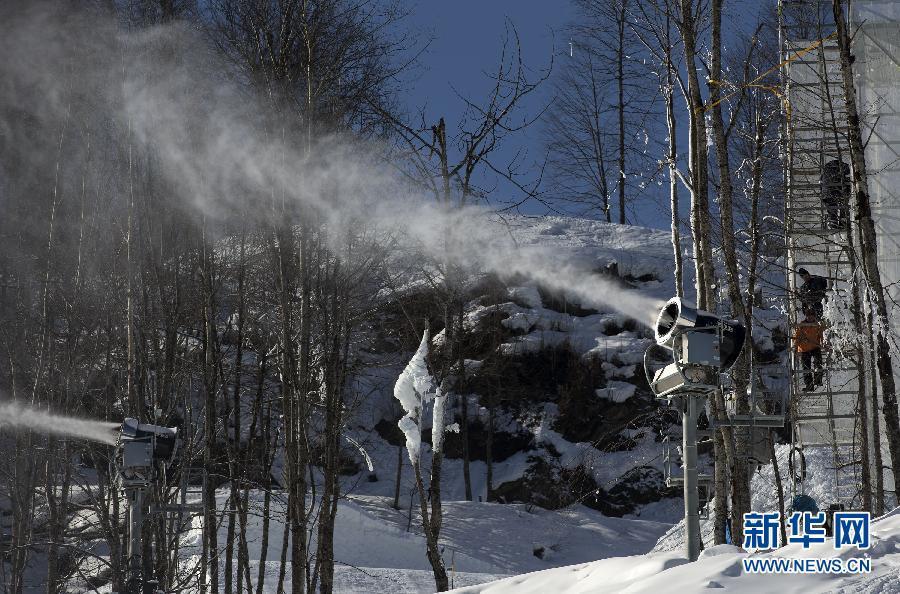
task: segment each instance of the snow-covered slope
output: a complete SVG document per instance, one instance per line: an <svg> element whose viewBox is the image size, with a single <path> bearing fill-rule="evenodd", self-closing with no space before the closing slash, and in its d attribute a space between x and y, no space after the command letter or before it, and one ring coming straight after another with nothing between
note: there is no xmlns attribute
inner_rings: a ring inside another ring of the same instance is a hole
<svg viewBox="0 0 900 594"><path fill-rule="evenodd" d="M835 550L833 538L805 549L799 544L792 544L772 552L752 555L761 558L802 559L806 558L843 559L866 557L871 558L872 572L862 575L814 575L748 574L743 571L742 559L749 556L736 546L723 545L707 548L696 563L687 563L683 553L684 534L683 521L672 526L647 555L618 557L512 577L492 583L458 589L457 593L522 594L550 592L572 594L603 592L642 593L680 592L685 594L723 588L730 592L753 594L830 593L900 593L900 507L872 523L872 547L865 551L850 549ZM803 484L804 492L824 507L831 503L836 491L831 453L827 448L811 448L807 450L807 475ZM757 511L778 511L778 503L773 466L762 466L752 479L753 509ZM785 473L785 505L790 503L789 483L787 479L787 458L791 446L778 445L776 453L781 472ZM712 542L712 519L701 520L704 543Z"/></svg>
<svg viewBox="0 0 900 594"><path fill-rule="evenodd" d="M474 585L516 574L621 555L641 554L649 549L669 524L643 520L610 518L583 506L554 511L526 505L457 501L444 503L444 526L441 539L444 557L454 586ZM425 555L425 539L421 536L416 514L410 519L408 509L393 510L390 498L373 496L351 496L339 503L334 542L335 592L367 594L372 592L419 593L434 591L434 578ZM265 567L265 594L277 593L284 514L283 502L275 497L269 516L269 545ZM261 556L263 493L251 492L247 532L247 543L252 575L258 575ZM198 521L183 545L190 566L199 550L201 533ZM224 490L217 493L220 507L226 507L228 494ZM218 540L224 542L227 530L223 521ZM289 587L291 574L288 568L285 585Z"/></svg>
<svg viewBox="0 0 900 594"><path fill-rule="evenodd" d="M886 594L900 592L900 508L872 523L872 547L863 553L853 548L835 552L833 538L805 549L799 544L789 545L771 553L753 555L759 558L801 559L805 558L842 559L869 557L871 561L871 573L838 576L831 574L749 574L743 572L742 559L749 556L735 547L725 544L704 551L697 562L688 564L679 552L658 552L641 556L619 557L513 577L488 584L457 589L456 594L542 594L551 592L561 594L612 592L626 594L675 592L684 594L719 590L745 594L784 594L855 593Z"/></svg>
<svg viewBox="0 0 900 594"><path fill-rule="evenodd" d="M507 386L493 421L494 427L529 443L509 456L493 457L493 487L518 480L526 473L535 456L549 456L564 470L584 469L600 487L610 489L623 474L644 465L660 470L662 460L658 429L640 425L649 421L645 418L626 428L628 419L657 409L643 383L642 357L652 340L647 329L610 307L583 309L574 297L553 293L526 279L506 279L498 292L479 292L476 278L466 306L466 328L474 334L499 334L503 338L495 350L508 360L528 356L551 358L554 348L563 349L598 368L589 399L611 417L608 426L597 416L598 426L629 445L611 448L586 431L578 438L564 434L558 423L562 414L557 385L548 385L543 395L531 385L526 396ZM670 235L662 231L567 217L516 217L506 217L502 228L523 248L539 245L556 249L621 286L623 300L633 293L664 299L674 294ZM358 494L392 496L397 449L371 430L379 422L395 423L397 414L392 385L412 354L405 352L369 355L373 361L357 377L361 392L371 394L354 408L350 436L363 446L373 460L378 481L369 483L365 470L346 481L348 491ZM458 454L449 451L443 467L442 492L447 500L464 500L462 464ZM473 498L487 501L486 463L475 455L470 465ZM508 369L499 369L488 351L467 355L466 373L477 382L484 365L495 364L491 372L502 376ZM477 385L467 398L470 420L486 426L489 414ZM652 516L675 518L667 511L677 506L655 505ZM405 501L412 487L408 471L401 490ZM436 331L433 342L437 349L443 344L443 330ZM428 464L430 453L427 446L422 452L424 466ZM458 417L447 422L459 422L458 403L451 405ZM408 283L411 292L421 287L415 283Z"/></svg>
<svg viewBox="0 0 900 594"><path fill-rule="evenodd" d="M532 245L553 246L565 251L573 260L592 261L604 266L610 262L616 262L620 275L638 278L648 275L658 276L659 288L669 291L655 296L668 298L675 292L672 271L673 260L671 236L668 232L639 226L612 224L594 220L570 217L547 216L543 217L512 217L505 220L518 245Z"/></svg>

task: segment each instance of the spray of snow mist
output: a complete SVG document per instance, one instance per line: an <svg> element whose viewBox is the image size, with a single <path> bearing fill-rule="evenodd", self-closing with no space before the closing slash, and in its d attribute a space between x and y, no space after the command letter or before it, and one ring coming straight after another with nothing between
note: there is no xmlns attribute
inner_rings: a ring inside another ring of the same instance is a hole
<svg viewBox="0 0 900 594"><path fill-rule="evenodd" d="M0 13L0 109L39 121L55 118L76 121L97 147L116 147L116 130L127 131L128 153L152 155L154 174L164 179L166 189L187 211L201 216L215 237L218 222L223 230L236 214L270 226L275 201L314 224L327 227L332 249L339 254L360 234L386 241L396 252L465 271L524 276L550 288L576 296L584 306L610 306L646 325L652 325L661 303L633 291L625 291L592 272L598 262L571 262L571 254L548 246L521 248L487 210L478 207L448 208L422 196L421 188L387 165L393 151L376 140L363 140L338 134L314 133L299 142L287 132L268 95L255 96L251 90L221 74L235 70L190 25L173 23L138 32L122 30L118 22L91 11L61 11L54 4ZM103 176L102 184L115 196L131 193L130 174ZM39 168L47 155L32 152L27 142L15 146L16 157ZM71 116L73 98L87 103ZM115 164L119 153L101 155ZM0 138L6 127L0 116Z"/></svg>
<svg viewBox="0 0 900 594"><path fill-rule="evenodd" d="M17 430L32 430L37 432L84 439L110 445L116 445L116 432L121 427L119 423L78 418L58 415L25 407L13 402L0 404L0 430L8 429Z"/></svg>

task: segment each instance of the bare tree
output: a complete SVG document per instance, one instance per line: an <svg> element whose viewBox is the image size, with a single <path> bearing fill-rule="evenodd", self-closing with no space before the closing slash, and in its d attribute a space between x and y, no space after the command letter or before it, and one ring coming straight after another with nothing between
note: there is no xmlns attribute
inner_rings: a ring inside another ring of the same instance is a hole
<svg viewBox="0 0 900 594"><path fill-rule="evenodd" d="M741 353L733 369L735 412L742 415L750 414L748 391L749 382L756 381L750 375L752 351L752 326L747 306L743 300L735 239L733 177L730 154L730 137L735 119L732 115L726 128L723 113L723 105L727 105L722 94L723 81L722 56L722 0L711 0L711 56L709 106L712 122L712 138L715 149L718 172L718 190L723 258L725 262L727 290L732 312L748 330ZM730 452L732 520L731 533L736 542L742 542L743 515L750 511L750 500L748 467L744 461L749 454L752 436L752 427L734 427L729 434L723 431L724 437L733 441ZM746 96L745 85L739 82L736 105L730 106L732 114L740 110ZM748 44L749 50L744 62L744 73L749 72L756 44L756 33ZM724 491L719 491L720 498L724 499ZM724 400L718 404L720 408L724 406ZM752 303L752 293L747 300Z"/></svg>
<svg viewBox="0 0 900 594"><path fill-rule="evenodd" d="M669 205L671 216L670 227L673 247L675 287L677 296L684 297L683 261L679 191L679 185L685 179L679 168L678 135L675 102L675 88L681 89L683 94L685 85L676 52L677 39L673 37L673 21L670 0L664 0L661 4L655 0L642 0L635 3L635 15L632 19L631 26L636 36L652 57L652 67L659 81L659 86L662 92L667 134L667 143L664 162L668 170L669 192Z"/></svg>
<svg viewBox="0 0 900 594"><path fill-rule="evenodd" d="M556 96L546 116L544 133L550 158L550 171L557 186L552 197L561 202L583 206L586 213L623 224L653 173L648 160L649 136L647 130L648 120L659 90L647 83L646 51L634 32L634 12L637 2L633 0L579 0L576 4L579 19L569 27L569 57L564 59L556 87Z"/></svg>
<svg viewBox="0 0 900 594"><path fill-rule="evenodd" d="M606 129L606 118L611 114L606 101L603 74L595 63L599 58L592 47L579 44L576 51L573 44L572 57L564 65L556 84L556 95L552 107L545 116L545 133L553 182L557 185L558 199L584 206L585 215L596 214L608 222L612 220L611 191L615 184L610 182L613 166L612 136Z"/></svg>
<svg viewBox="0 0 900 594"><path fill-rule="evenodd" d="M536 197L541 175L527 180L519 170L520 162L518 158L504 164L497 161L497 150L507 138L524 130L535 121L537 115L530 117L522 113L523 104L549 76L549 69L534 80L529 78L522 60L520 41L516 30L510 27L493 80L493 88L484 104L464 98L465 114L454 136L448 136L447 122L442 118L434 125L427 125L423 113L418 127L393 117L394 126L409 150L406 154L410 165L405 172L413 183L431 193L446 210L462 209L487 197L482 181L484 173L492 173L510 182L522 192L524 199ZM466 374L462 346L464 339L464 304L462 272L449 256L465 238L449 228L445 230L448 257L438 264L441 268L440 291L443 296L444 324L446 337L439 377L440 382L452 377L452 386L460 399L461 433L466 499L472 500L468 445L469 439L469 397L466 391Z"/></svg>

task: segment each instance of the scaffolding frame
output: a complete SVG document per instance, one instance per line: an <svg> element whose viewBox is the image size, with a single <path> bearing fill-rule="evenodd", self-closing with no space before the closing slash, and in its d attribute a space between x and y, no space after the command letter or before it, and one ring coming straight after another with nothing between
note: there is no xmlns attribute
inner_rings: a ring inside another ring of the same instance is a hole
<svg viewBox="0 0 900 594"><path fill-rule="evenodd" d="M782 58L781 76L786 100L785 130L782 136L785 168L785 244L787 249L788 285L787 306L790 337L805 323L797 270L804 267L812 274L828 279L830 299L835 300L841 295L852 300L857 289L857 266L853 244L855 230L850 219L849 193L845 205L826 196L830 189L826 167L837 168L839 189L843 188L843 164L849 164L846 108L843 99L839 57L830 10L831 1L811 0L781 0L779 7L779 30ZM824 344L821 370L804 369L800 356L791 348L789 363L790 375L790 408L792 448L801 452L810 447L830 447L836 501L827 503L850 509L860 507L861 478L856 405L868 388L864 372L868 363L862 358L838 352ZM806 491L802 478L792 473L792 496ZM816 387L807 388L811 378Z"/></svg>
<svg viewBox="0 0 900 594"><path fill-rule="evenodd" d="M854 354L827 352L823 387L805 393L800 386L803 372L792 349L791 357L792 380L790 389L792 440L796 447L831 446L839 502L848 507L860 507L862 454L868 453L869 467L885 473L886 492L891 492L890 469L876 463L886 455L881 405L871 349L872 330L867 308L868 301L854 246L857 230L851 219L842 231L827 229L828 212L823 200L822 174L826 160L837 158L849 164L846 119L831 0L779 0L779 37L782 61L781 76L786 106L786 121L782 136L785 168L785 231L788 271L788 323L791 334L799 326L796 269L801 266L830 280L844 300L860 304L863 334ZM850 8L854 81L861 120L870 200L878 241L878 265L887 294L893 335L900 334L900 3L896 0L854 0ZM859 402L866 402L867 443L860 442ZM792 492L803 491L803 485L792 480ZM900 379L900 369L895 365L895 381Z"/></svg>

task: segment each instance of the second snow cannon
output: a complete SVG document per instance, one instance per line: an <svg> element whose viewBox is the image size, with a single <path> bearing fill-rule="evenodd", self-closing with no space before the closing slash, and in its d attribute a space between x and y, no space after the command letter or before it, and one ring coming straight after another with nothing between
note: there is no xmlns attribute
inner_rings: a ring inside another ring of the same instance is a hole
<svg viewBox="0 0 900 594"><path fill-rule="evenodd" d="M158 581L152 578L146 567L154 567L151 559L144 563L145 548L142 538L146 513L158 513L165 506L157 507L157 512L147 504L146 496L152 485L174 460L178 452L180 442L177 428L141 423L136 418L126 418L122 424L119 440L119 478L128 506L128 536L125 560L127 577L122 594L144 594L157 592Z"/></svg>
<svg viewBox="0 0 900 594"><path fill-rule="evenodd" d="M738 321L725 319L697 308L679 297L673 297L661 308L654 329L657 346L649 348L644 355L645 372L651 389L657 397L664 398L676 392L691 392L702 396L718 388L718 375L727 371L734 365L744 345L746 329ZM672 362L663 366L654 365L654 361L671 357ZM654 357L654 351L663 353Z"/></svg>
<svg viewBox="0 0 900 594"><path fill-rule="evenodd" d="M120 443L123 453L123 464L124 468L135 467L150 467L153 461L157 461L167 464L171 463L176 455L179 444L177 428L140 423L135 418L126 418L121 427Z"/></svg>

